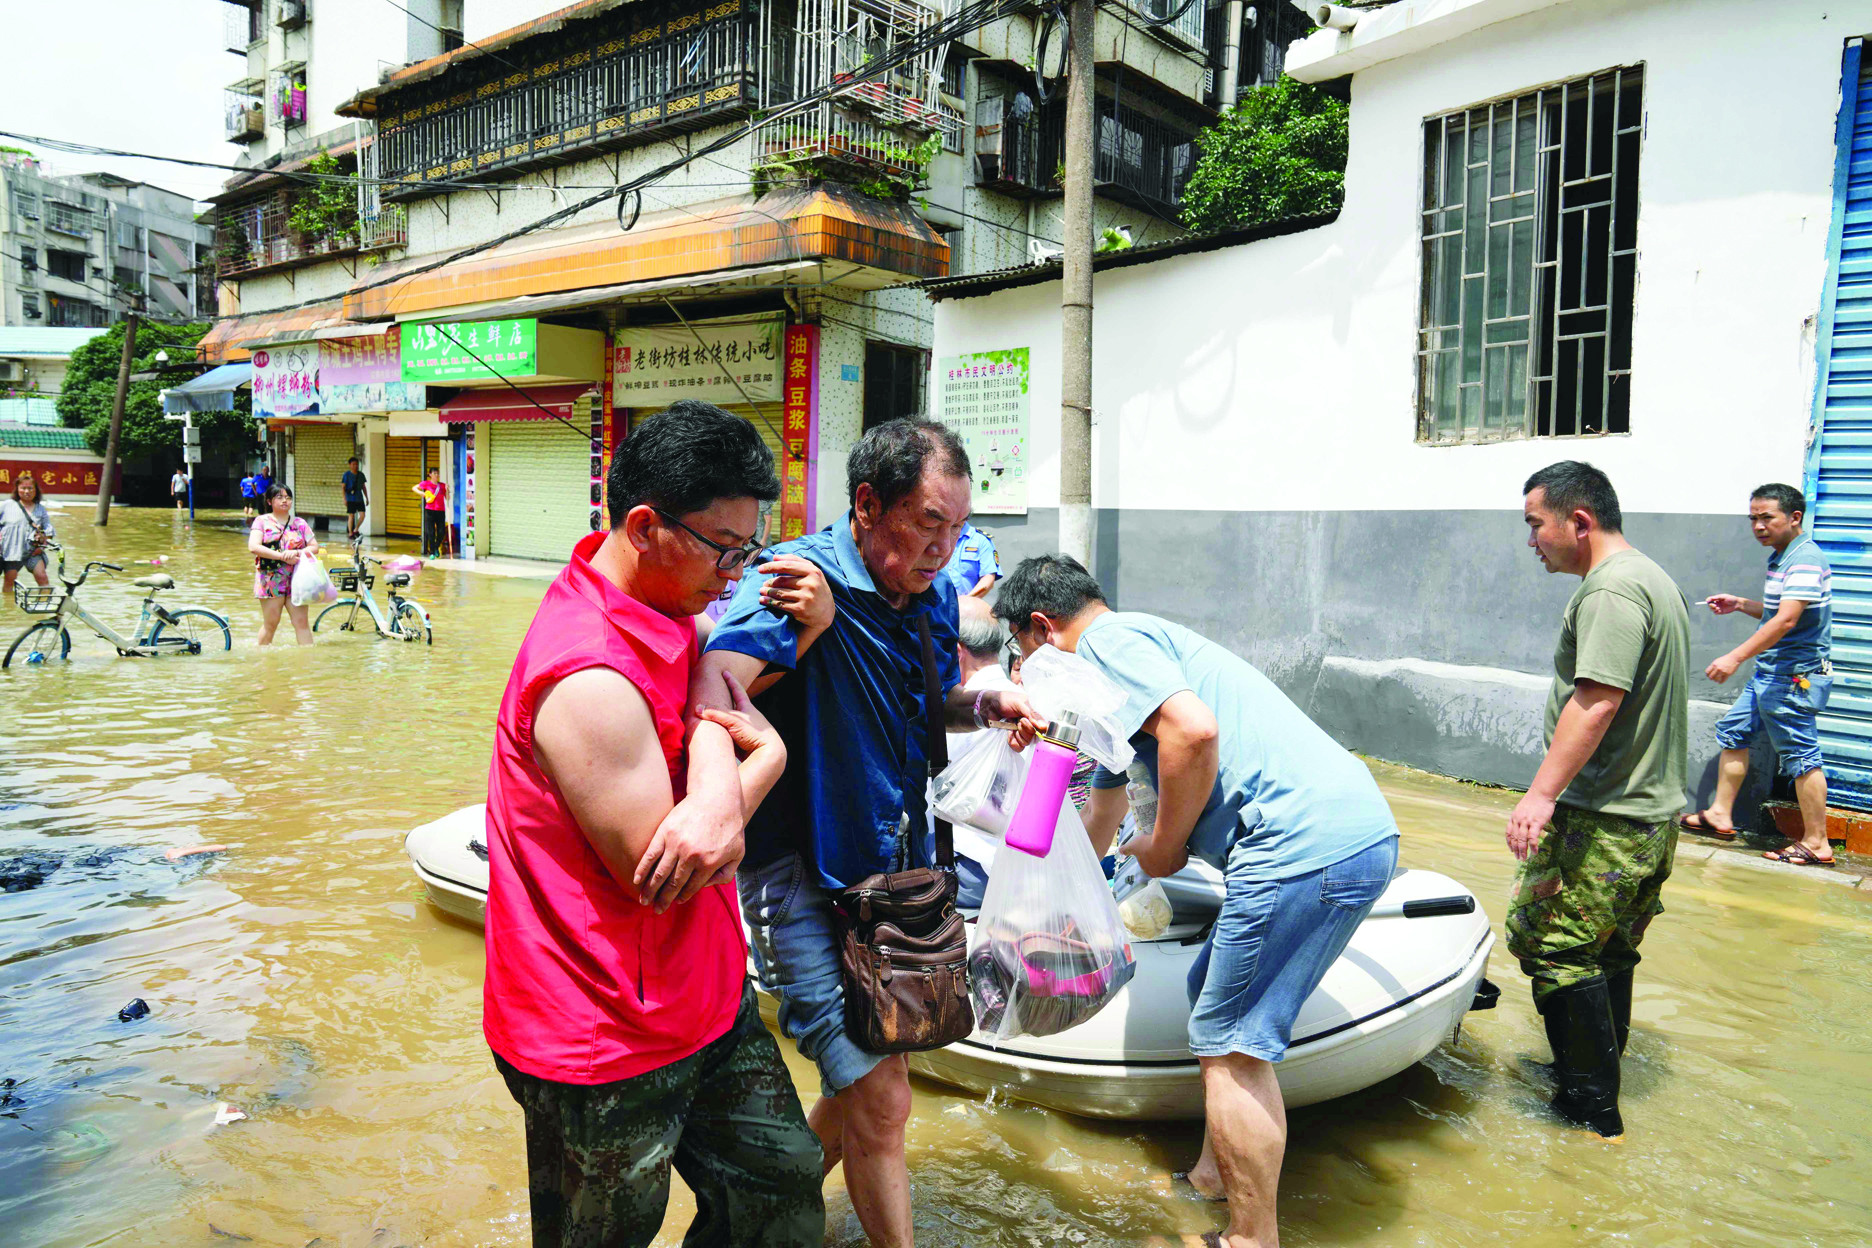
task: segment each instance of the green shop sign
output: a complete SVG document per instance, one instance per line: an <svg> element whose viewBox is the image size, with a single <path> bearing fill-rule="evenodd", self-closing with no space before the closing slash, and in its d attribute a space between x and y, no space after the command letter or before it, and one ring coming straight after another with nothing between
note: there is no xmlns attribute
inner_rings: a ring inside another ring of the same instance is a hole
<svg viewBox="0 0 1872 1248"><path fill-rule="evenodd" d="M533 319L506 320L403 325L401 337L401 372L404 383L431 383L532 375L538 372L537 321Z"/></svg>

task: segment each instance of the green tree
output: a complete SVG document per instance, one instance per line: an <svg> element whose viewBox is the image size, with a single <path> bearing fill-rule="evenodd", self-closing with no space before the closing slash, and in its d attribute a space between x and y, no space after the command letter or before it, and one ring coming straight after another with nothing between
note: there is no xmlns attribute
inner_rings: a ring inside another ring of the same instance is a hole
<svg viewBox="0 0 1872 1248"><path fill-rule="evenodd" d="M1190 230L1203 231L1334 211L1342 204L1348 145L1348 105L1321 88L1283 77L1275 83L1253 90L1197 138L1199 157L1184 191L1182 221Z"/></svg>
<svg viewBox="0 0 1872 1248"><path fill-rule="evenodd" d="M63 425L85 429L87 445L101 455L106 443L126 325L121 322L74 350L56 405ZM127 391L119 454L125 459L181 447L181 422L163 419L160 397L161 389L187 379L188 373L168 373L162 380L132 381ZM166 348L172 365L190 360L193 348L209 328L203 324L175 325L144 321L140 324L132 373L157 370L156 354ZM238 437L251 441L250 420L244 411L196 413L195 424L208 432L203 437Z"/></svg>

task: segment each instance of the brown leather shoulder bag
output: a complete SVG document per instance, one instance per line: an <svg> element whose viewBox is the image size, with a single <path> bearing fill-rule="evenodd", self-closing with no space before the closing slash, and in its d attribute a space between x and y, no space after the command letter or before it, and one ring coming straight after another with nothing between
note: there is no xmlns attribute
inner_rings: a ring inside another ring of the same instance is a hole
<svg viewBox="0 0 1872 1248"><path fill-rule="evenodd" d="M886 1053L935 1049L962 1039L975 1028L968 981L965 922L956 907L958 884L954 864L952 826L941 818L935 819L936 865L901 872L875 874L832 895L831 905L839 937L848 1034L865 1050ZM928 775L934 778L947 764L942 694L927 616L916 617L921 646L928 739Z"/></svg>

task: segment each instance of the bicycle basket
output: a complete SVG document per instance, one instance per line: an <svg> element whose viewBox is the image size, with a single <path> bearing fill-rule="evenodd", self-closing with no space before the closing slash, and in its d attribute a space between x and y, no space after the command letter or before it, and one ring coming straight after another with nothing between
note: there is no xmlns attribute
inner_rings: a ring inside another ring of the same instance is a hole
<svg viewBox="0 0 1872 1248"><path fill-rule="evenodd" d="M64 592L56 587L15 585L16 604L23 612L34 614L55 614L65 596Z"/></svg>
<svg viewBox="0 0 1872 1248"><path fill-rule="evenodd" d="M360 575L355 567L335 568L330 570L330 577L334 585L340 592L355 593L359 588ZM365 574L362 579L366 587L374 583L372 576Z"/></svg>

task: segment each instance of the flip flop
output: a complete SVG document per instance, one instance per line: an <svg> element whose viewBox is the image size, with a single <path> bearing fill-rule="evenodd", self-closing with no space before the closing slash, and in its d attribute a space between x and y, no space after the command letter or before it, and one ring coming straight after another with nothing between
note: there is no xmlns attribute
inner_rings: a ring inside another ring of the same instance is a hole
<svg viewBox="0 0 1872 1248"><path fill-rule="evenodd" d="M1733 828L1726 831L1716 828L1707 821L1702 811L1680 817L1678 822L1681 829L1725 841L1733 841L1737 839L1737 833Z"/></svg>
<svg viewBox="0 0 1872 1248"><path fill-rule="evenodd" d="M1831 868L1837 864L1833 858L1820 858L1799 842L1792 842L1780 850L1764 852L1763 857L1769 860L1797 866L1813 866Z"/></svg>

